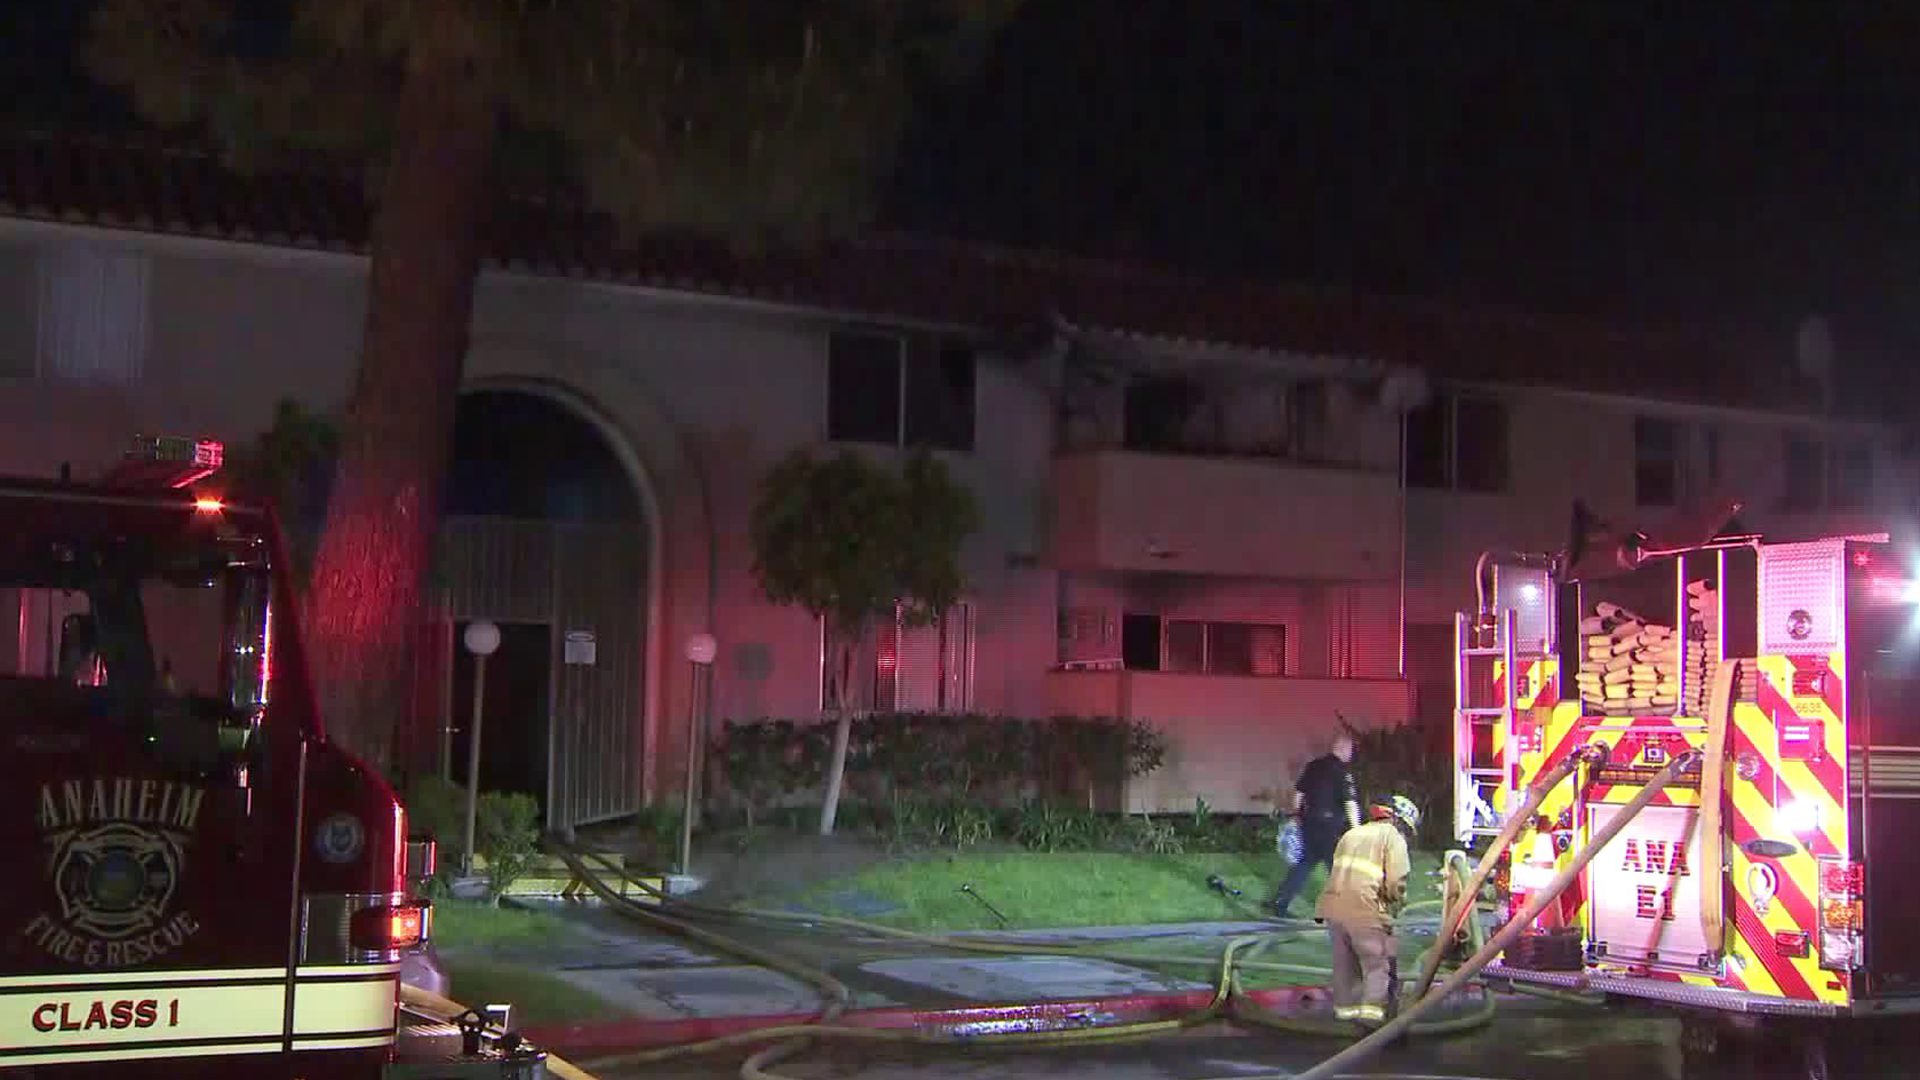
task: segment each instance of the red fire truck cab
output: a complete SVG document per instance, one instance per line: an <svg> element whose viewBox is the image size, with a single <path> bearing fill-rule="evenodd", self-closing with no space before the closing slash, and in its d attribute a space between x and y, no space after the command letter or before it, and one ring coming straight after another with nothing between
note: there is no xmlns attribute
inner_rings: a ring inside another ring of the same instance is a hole
<svg viewBox="0 0 1920 1080"><path fill-rule="evenodd" d="M432 842L409 842L405 809L383 777L326 739L303 655L281 538L269 508L223 503L200 484L222 464L219 443L147 437L108 478L90 484L0 478L0 868L0 1068L35 1077L244 1075L249 1077L542 1076L544 1054L492 1038L421 1041L415 1054L397 1001L402 962L430 937L433 908L409 889L410 871L430 870Z"/></svg>

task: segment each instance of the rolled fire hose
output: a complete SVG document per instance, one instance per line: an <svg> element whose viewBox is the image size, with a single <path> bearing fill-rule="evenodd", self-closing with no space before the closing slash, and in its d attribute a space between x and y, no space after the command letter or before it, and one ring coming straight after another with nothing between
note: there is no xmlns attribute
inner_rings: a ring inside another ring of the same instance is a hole
<svg viewBox="0 0 1920 1080"><path fill-rule="evenodd" d="M1412 1027L1418 1018L1444 1001L1511 945L1563 891L1572 885L1586 865L1682 771L1700 760L1700 752L1691 749L1675 757L1641 789L1639 793L1581 849L1580 854L1491 939L1483 949L1454 972L1444 983L1412 1004L1395 1019L1313 1068L1299 1075L1293 1080L1328 1080L1374 1056Z"/></svg>
<svg viewBox="0 0 1920 1080"><path fill-rule="evenodd" d="M400 986L400 1000L420 1011L448 1023L470 1011L468 1007L436 993L403 982ZM545 1065L548 1072L561 1080L598 1080L594 1076L548 1050Z"/></svg>
<svg viewBox="0 0 1920 1080"><path fill-rule="evenodd" d="M1726 750L1734 690L1740 667L1739 662L1722 662L1716 670L1709 701L1700 802L1701 806L1699 851L1701 873L1714 875L1708 880L1718 880L1725 859L1722 825L1722 795ZM1720 952L1724 942L1724 890L1719 888L1701 888L1700 893L1700 923L1704 940L1714 952Z"/></svg>
<svg viewBox="0 0 1920 1080"><path fill-rule="evenodd" d="M1474 911L1482 887L1501 857L1519 833L1530 821L1538 807L1558 784L1577 768L1583 755L1571 752L1528 787L1526 799L1520 808L1509 815L1501 830L1481 858L1455 909L1446 912L1441 920L1439 941L1451 941L1470 911ZM1429 990L1438 971L1440 952L1436 952L1431 960L1422 967L1413 997L1417 1000Z"/></svg>

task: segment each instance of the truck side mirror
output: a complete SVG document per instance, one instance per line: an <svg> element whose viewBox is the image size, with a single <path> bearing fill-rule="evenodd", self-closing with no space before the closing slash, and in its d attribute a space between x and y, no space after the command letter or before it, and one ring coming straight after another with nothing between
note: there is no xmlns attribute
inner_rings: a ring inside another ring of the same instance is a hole
<svg viewBox="0 0 1920 1080"><path fill-rule="evenodd" d="M250 759L247 744L252 731L224 723L220 717L197 713L185 702L163 700L156 706L148 736L149 748L162 768L174 775L218 787L247 787L245 766Z"/></svg>

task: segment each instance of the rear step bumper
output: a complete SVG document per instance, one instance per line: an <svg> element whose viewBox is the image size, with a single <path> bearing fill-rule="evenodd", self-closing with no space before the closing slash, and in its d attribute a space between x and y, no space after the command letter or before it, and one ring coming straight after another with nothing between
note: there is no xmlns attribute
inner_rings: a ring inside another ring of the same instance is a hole
<svg viewBox="0 0 1920 1080"><path fill-rule="evenodd" d="M383 1080L547 1080L546 1053L524 1042L512 1056L502 1053L492 1035L483 1037L480 1054L468 1055L462 1053L462 1036L458 1027L450 1023L413 1021L403 1023L398 1032L395 1062L384 1067Z"/></svg>
<svg viewBox="0 0 1920 1080"><path fill-rule="evenodd" d="M1521 983L1584 992L1599 992L1652 1000L1680 1006L1730 1012L1806 1017L1833 1017L1851 1014L1845 1007L1823 1002L1814 1002L1638 977L1562 971L1540 971L1510 967L1499 962L1482 968L1480 976L1484 981Z"/></svg>

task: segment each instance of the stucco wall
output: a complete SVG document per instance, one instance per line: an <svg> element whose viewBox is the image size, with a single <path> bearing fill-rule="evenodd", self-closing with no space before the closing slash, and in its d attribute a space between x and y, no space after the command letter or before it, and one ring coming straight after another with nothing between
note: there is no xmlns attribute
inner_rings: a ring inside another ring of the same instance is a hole
<svg viewBox="0 0 1920 1080"><path fill-rule="evenodd" d="M649 737L663 790L676 782L691 680L681 649L690 634L708 629L720 639L712 719L814 715L818 707L818 630L803 613L767 606L751 576L746 525L763 471L788 451L824 441L827 318L759 306L718 304L663 294L490 273L479 283L468 385L537 390L571 404L620 444L661 530L648 668L652 679ZM84 476L112 462L133 431L182 432L244 445L269 423L276 400L289 396L319 410L338 410L349 393L365 311L365 261L351 257L152 237L0 221L0 259L77 242L146 255L143 374L132 386L77 386L49 377L0 383L0 472L51 475L67 460ZM978 450L949 460L983 502L983 527L965 552L977 631L974 694L978 708L1021 713L1040 701L1053 647L1054 574L1025 557L1038 551L1050 472L1047 398L1017 365L983 356L978 373ZM33 351L33 326L0 323L0 348ZM30 274L12 274L0 288L36 288Z"/></svg>

